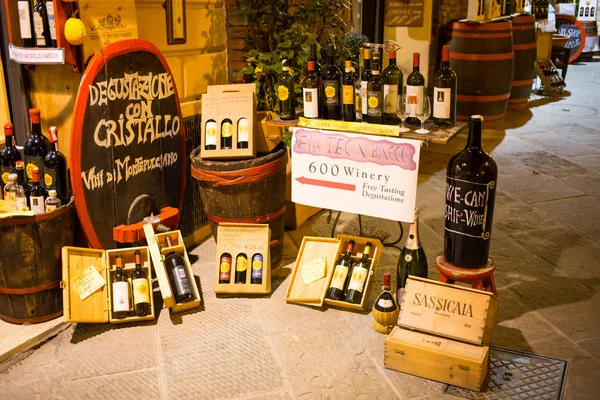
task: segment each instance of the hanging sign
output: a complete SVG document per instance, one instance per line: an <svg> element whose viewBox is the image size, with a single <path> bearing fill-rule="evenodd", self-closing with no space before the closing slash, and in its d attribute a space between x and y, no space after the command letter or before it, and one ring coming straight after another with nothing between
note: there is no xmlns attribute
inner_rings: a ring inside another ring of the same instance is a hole
<svg viewBox="0 0 600 400"><path fill-rule="evenodd" d="M402 26L422 26L424 17L424 0L387 0L386 15L387 26L393 27Z"/></svg>
<svg viewBox="0 0 600 400"><path fill-rule="evenodd" d="M185 179L185 141L179 100L173 77L165 60L159 51L152 43L142 40L128 40L109 45L94 55L85 72L78 91L73 122L71 145L71 179L78 215L89 242L93 248L114 248L113 228L123 225L129 226L138 223L151 213L158 214L163 207L181 208Z"/></svg>
<svg viewBox="0 0 600 400"><path fill-rule="evenodd" d="M311 206L377 217L396 221L413 222L415 204L421 141L416 140L389 138L384 138L347 133L322 131L303 128L295 128L292 140L292 201Z"/></svg>

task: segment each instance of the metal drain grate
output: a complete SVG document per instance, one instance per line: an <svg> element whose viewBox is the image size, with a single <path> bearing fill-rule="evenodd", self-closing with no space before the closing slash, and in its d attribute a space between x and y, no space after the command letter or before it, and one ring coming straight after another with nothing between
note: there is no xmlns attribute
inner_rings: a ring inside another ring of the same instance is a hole
<svg viewBox="0 0 600 400"><path fill-rule="evenodd" d="M477 400L516 399L522 400L529 399L561 399L566 376L567 361L537 355L529 353L497 348L491 348L488 374L480 392L449 385L444 392L458 397Z"/></svg>

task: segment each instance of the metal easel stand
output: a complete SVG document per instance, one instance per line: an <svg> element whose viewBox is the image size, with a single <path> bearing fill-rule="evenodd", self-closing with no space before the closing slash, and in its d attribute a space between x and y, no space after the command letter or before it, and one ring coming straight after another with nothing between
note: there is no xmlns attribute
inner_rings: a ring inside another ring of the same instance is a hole
<svg viewBox="0 0 600 400"><path fill-rule="evenodd" d="M403 227L400 221L397 221L399 228L399 234L398 238L394 241L390 242L386 242L391 236L391 234L382 230L376 230L376 227L374 226L367 230L363 230L362 215L358 214L358 218L359 232L348 232L355 236L364 236L379 239L382 243L384 247L393 247L399 250L403 250L398 244L401 240L403 236ZM337 226L342 212L338 211L334 221L331 233L331 237L334 238ZM329 209L329 215L327 220L327 224L331 222L333 211Z"/></svg>

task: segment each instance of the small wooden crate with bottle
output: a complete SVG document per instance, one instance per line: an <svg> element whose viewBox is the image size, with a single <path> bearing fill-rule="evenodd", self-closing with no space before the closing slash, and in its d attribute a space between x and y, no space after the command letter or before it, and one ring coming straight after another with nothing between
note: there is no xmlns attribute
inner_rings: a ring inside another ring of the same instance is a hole
<svg viewBox="0 0 600 400"><path fill-rule="evenodd" d="M318 307L322 308L323 304L360 311L367 310L369 296L376 274L383 246L379 240L370 238L341 234L336 238L304 237L296 261L285 299L289 302Z"/></svg>

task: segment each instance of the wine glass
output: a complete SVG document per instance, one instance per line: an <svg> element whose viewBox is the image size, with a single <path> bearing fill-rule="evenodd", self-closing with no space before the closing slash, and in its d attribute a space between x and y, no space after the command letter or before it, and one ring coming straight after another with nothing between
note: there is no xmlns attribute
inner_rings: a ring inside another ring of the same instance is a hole
<svg viewBox="0 0 600 400"><path fill-rule="evenodd" d="M407 95L402 94L398 96L396 115L401 119L401 127L398 132L408 132L411 130L405 127L405 120L410 116L411 108Z"/></svg>
<svg viewBox="0 0 600 400"><path fill-rule="evenodd" d="M427 96L423 96L417 107L416 113L416 117L421 121L421 129L416 130L415 132L421 134L425 134L431 132L423 127L426 120L430 117L431 113L430 98Z"/></svg>

